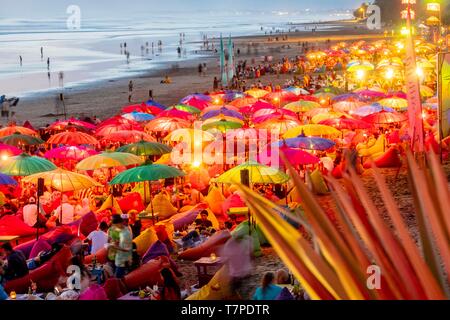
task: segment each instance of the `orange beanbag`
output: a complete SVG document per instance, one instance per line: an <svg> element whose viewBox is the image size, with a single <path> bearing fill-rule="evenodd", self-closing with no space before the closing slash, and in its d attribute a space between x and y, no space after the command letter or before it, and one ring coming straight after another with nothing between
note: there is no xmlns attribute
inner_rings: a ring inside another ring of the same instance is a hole
<svg viewBox="0 0 450 320"><path fill-rule="evenodd" d="M124 283L128 290L128 291L137 290L140 288L144 288L147 286L162 285L162 281L161 277L160 272L163 268L170 268L170 263L168 258L164 256L157 257L159 258L151 260L137 269L128 274L124 278Z"/></svg>
<svg viewBox="0 0 450 320"><path fill-rule="evenodd" d="M375 159L374 162L375 166L379 168L386 168L397 167L395 168L401 167L402 163L402 162L398 153L398 151L395 147L391 147L388 151L381 156ZM371 161L369 160L364 163L364 168L367 169L371 168Z"/></svg>
<svg viewBox="0 0 450 320"><path fill-rule="evenodd" d="M107 262L107 250L106 248L102 248L95 254L97 262L103 264ZM88 264L92 263L94 256L94 254L90 254L92 255L87 255L84 259L84 263L87 264Z"/></svg>
<svg viewBox="0 0 450 320"><path fill-rule="evenodd" d="M192 261L197 260L203 257L208 256L212 253L217 253L221 246L227 242L231 237L231 233L227 230L221 230L212 235L210 238L200 245L194 248L188 249L180 253L178 257L180 259L188 260Z"/></svg>

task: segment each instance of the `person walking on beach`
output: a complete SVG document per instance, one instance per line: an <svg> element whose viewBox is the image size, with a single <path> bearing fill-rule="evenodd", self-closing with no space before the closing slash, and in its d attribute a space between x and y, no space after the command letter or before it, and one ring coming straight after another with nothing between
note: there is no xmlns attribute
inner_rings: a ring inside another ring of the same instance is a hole
<svg viewBox="0 0 450 320"><path fill-rule="evenodd" d="M133 82L134 81L130 80L128 86L129 95L128 96L128 102L131 102L133 89Z"/></svg>
<svg viewBox="0 0 450 320"><path fill-rule="evenodd" d="M50 59L48 56L47 63L47 69L50 70Z"/></svg>
<svg viewBox="0 0 450 320"><path fill-rule="evenodd" d="M19 57L20 62L20 66L24 65L23 64L23 59L21 55Z"/></svg>
<svg viewBox="0 0 450 320"><path fill-rule="evenodd" d="M129 64L130 60L130 55L129 51L126 52L127 64Z"/></svg>
<svg viewBox="0 0 450 320"><path fill-rule="evenodd" d="M213 85L213 91L217 91L219 87L219 81L216 76L215 78L214 76Z"/></svg>
<svg viewBox="0 0 450 320"><path fill-rule="evenodd" d="M202 73L204 77L205 76L206 76L207 67L206 63L203 63Z"/></svg>
<svg viewBox="0 0 450 320"><path fill-rule="evenodd" d="M198 71L200 78L202 76L203 70L203 65L200 63L198 66Z"/></svg>
<svg viewBox="0 0 450 320"><path fill-rule="evenodd" d="M41 56L41 60L43 60L43 47L40 48Z"/></svg>

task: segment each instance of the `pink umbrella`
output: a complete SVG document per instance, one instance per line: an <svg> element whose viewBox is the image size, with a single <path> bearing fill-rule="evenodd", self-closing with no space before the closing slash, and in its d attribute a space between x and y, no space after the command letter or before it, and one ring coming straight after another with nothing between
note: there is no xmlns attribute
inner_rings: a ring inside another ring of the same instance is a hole
<svg viewBox="0 0 450 320"><path fill-rule="evenodd" d="M183 101L183 104L191 106L196 108L202 110L207 107L208 107L212 105L207 101L200 99L194 96L195 97L192 97Z"/></svg>
<svg viewBox="0 0 450 320"><path fill-rule="evenodd" d="M91 149L81 146L65 146L57 148L47 151L43 156L48 159L65 159L69 160L80 161L90 156L100 153L95 150Z"/></svg>
<svg viewBox="0 0 450 320"><path fill-rule="evenodd" d="M374 124L386 124L402 122L407 120L407 117L403 114L398 113L394 112L388 112L383 110L383 111L377 113L371 114L361 119L364 121Z"/></svg>
<svg viewBox="0 0 450 320"><path fill-rule="evenodd" d="M285 145L279 148L278 154L284 154L289 161L292 165L303 165L316 164L320 162L319 158L301 149L291 148ZM270 160L272 153L272 149L267 150L267 151L267 156ZM280 155L278 160L280 164L285 164ZM260 154L260 163L263 159L263 156ZM275 165L272 162L271 165Z"/></svg>
<svg viewBox="0 0 450 320"><path fill-rule="evenodd" d="M95 132L96 136L106 136L114 132L126 130L132 130L143 131L142 126L138 122L124 118L120 116L116 116L102 122L97 128Z"/></svg>
<svg viewBox="0 0 450 320"><path fill-rule="evenodd" d="M153 120L152 120L146 125L145 130L147 131L168 132L183 128L189 128L190 126L190 122L182 119L172 118L163 117L161 118L157 118Z"/></svg>
<svg viewBox="0 0 450 320"><path fill-rule="evenodd" d="M123 130L119 131L113 132L105 136L100 140L102 141L113 142L117 142L129 144L139 142L139 141L156 142L156 139L154 138L150 135L142 131L132 130Z"/></svg>
<svg viewBox="0 0 450 320"><path fill-rule="evenodd" d="M319 124L324 125L326 125L334 127L339 130L348 129L346 130L367 129L371 128L371 126L368 122L344 117L339 117L341 118L335 118L323 120L319 122Z"/></svg>
<svg viewBox="0 0 450 320"><path fill-rule="evenodd" d="M3 144L0 144L0 157L1 159L5 159L7 157L15 156L21 154L23 151L14 146L5 144L1 143Z"/></svg>
<svg viewBox="0 0 450 320"><path fill-rule="evenodd" d="M157 115L163 110L155 106L148 105L144 103L141 104L139 104L127 106L122 108L122 112L124 113L139 112L149 113L155 115Z"/></svg>
<svg viewBox="0 0 450 320"><path fill-rule="evenodd" d="M171 118L177 118L187 120L192 120L196 118L190 113L185 111L175 109L171 109L169 110L165 110L158 114L158 118L164 117Z"/></svg>
<svg viewBox="0 0 450 320"><path fill-rule="evenodd" d="M281 103L285 103L289 102L298 101L299 97L292 92L288 91L275 91L277 92L272 92L268 94L263 97L264 100L272 102L272 103L277 105Z"/></svg>
<svg viewBox="0 0 450 320"><path fill-rule="evenodd" d="M288 111L290 110L280 109L278 110L274 110L274 112L265 114L259 115L259 113L255 113L255 117L252 120L253 123L258 124L264 122L273 120L273 121L285 119L293 120L297 120L297 117L295 113L291 112L292 113L286 113L282 111ZM264 110L260 110L260 111L267 110L269 109L262 109Z"/></svg>
<svg viewBox="0 0 450 320"><path fill-rule="evenodd" d="M277 116L283 115L294 119L297 119L297 114L294 112L290 110L286 109L261 109L253 113L252 118L253 116L253 122L255 122L255 119L274 114Z"/></svg>
<svg viewBox="0 0 450 320"><path fill-rule="evenodd" d="M368 90L363 90L356 93L360 96L360 97L371 100L374 99L381 99L386 97L387 96L383 93L378 91L370 90L366 89Z"/></svg>

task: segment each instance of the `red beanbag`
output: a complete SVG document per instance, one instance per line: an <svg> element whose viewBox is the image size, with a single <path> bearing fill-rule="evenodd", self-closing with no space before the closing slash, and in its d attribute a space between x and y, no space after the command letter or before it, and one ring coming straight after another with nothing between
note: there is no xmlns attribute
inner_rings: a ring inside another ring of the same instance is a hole
<svg viewBox="0 0 450 320"><path fill-rule="evenodd" d="M129 194L125 197L121 199L118 203L121 209L124 213L128 212L131 210L136 210L139 212L143 211L145 208L140 194L136 192Z"/></svg>
<svg viewBox="0 0 450 320"><path fill-rule="evenodd" d="M23 237L32 235L36 233L36 229L29 226L16 216L10 215L4 215L0 220L0 235L13 235Z"/></svg>
<svg viewBox="0 0 450 320"><path fill-rule="evenodd" d="M401 159L398 153L398 150L394 147L392 147L381 156L374 160L374 163L376 167L381 168L389 168L394 167L396 168L401 167L402 164ZM371 168L371 164L370 160L369 160L364 163L364 168L367 169Z"/></svg>
<svg viewBox="0 0 450 320"><path fill-rule="evenodd" d="M337 179L341 179L343 177L342 174L342 164L341 164L339 165L338 165L333 169L331 174L332 174L333 177Z"/></svg>
<svg viewBox="0 0 450 320"><path fill-rule="evenodd" d="M98 251L95 254L97 262L103 264L107 262L107 249L105 248L103 248ZM84 262L85 264L89 264L92 263L94 256L94 254L90 254L92 255L89 255L84 258Z"/></svg>
<svg viewBox="0 0 450 320"><path fill-rule="evenodd" d="M39 240L35 242L30 253L28 258L31 259L37 257L38 254L42 251L49 251L52 247L46 240L40 239Z"/></svg>
<svg viewBox="0 0 450 320"><path fill-rule="evenodd" d="M194 248L189 249L184 251L179 254L178 258L181 259L193 261L208 256L212 253L217 253L221 246L227 242L231 237L231 233L227 230L221 230L212 235L210 238L200 245Z"/></svg>
<svg viewBox="0 0 450 320"><path fill-rule="evenodd" d="M116 278L108 278L103 286L103 288L109 300L116 300L127 293L127 290L125 286L121 280Z"/></svg>
<svg viewBox="0 0 450 320"><path fill-rule="evenodd" d="M161 256L157 258L149 261L148 263L144 264L137 269L128 274L124 278L124 283L129 291L135 290L146 287L146 286L161 285L163 284L161 278L160 271L165 268L170 268L170 263L167 257Z"/></svg>

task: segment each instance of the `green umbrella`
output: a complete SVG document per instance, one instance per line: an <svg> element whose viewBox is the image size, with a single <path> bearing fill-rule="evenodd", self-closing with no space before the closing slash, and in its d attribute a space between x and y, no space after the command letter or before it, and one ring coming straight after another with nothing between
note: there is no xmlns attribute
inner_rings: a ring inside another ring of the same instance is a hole
<svg viewBox="0 0 450 320"><path fill-rule="evenodd" d="M104 168L109 168L122 166L126 166L138 164L142 164L144 161L139 157L135 155L129 153L121 152L111 152L107 151L96 155L91 156L79 162L76 166L76 170L94 170Z"/></svg>
<svg viewBox="0 0 450 320"><path fill-rule="evenodd" d="M34 145L39 145L45 143L42 139L33 136L21 134L17 132L13 134L8 136L6 136L1 138L0 141L6 144L15 146Z"/></svg>
<svg viewBox="0 0 450 320"><path fill-rule="evenodd" d="M31 156L25 153L20 154L22 155L15 156L8 159L0 165L0 171L5 174L12 176L26 176L42 172L49 171L53 170L57 168L53 163L43 158L35 156Z"/></svg>
<svg viewBox="0 0 450 320"><path fill-rule="evenodd" d="M242 124L238 122L228 121L224 120L220 120L220 121L213 122L202 126L202 130L206 131L210 129L215 129L219 130L224 133L225 132L230 129L237 129L242 128Z"/></svg>
<svg viewBox="0 0 450 320"><path fill-rule="evenodd" d="M164 144L152 142L141 141L136 143L123 146L117 149L118 152L122 152L129 153L139 156L148 156L161 155L169 153L173 150L171 147Z"/></svg>
<svg viewBox="0 0 450 320"><path fill-rule="evenodd" d="M191 113L192 114L200 114L201 112L201 110L195 107L189 105L180 104L176 105L165 110L170 110L174 109Z"/></svg>
<svg viewBox="0 0 450 320"><path fill-rule="evenodd" d="M109 183L110 185L131 183L138 182L156 181L157 180L176 177L185 176L184 172L176 168L165 165L157 164L150 164L137 167L124 171L120 173ZM154 218L154 213L152 201L152 196L150 191L150 201L153 220Z"/></svg>
<svg viewBox="0 0 450 320"><path fill-rule="evenodd" d="M267 166L254 161L249 161L231 169L224 173L215 180L215 182L222 183L228 183L232 184L241 182L241 170L249 170L249 179L251 184L257 183L262 184L282 184L287 182L290 178L287 174L272 167Z"/></svg>
<svg viewBox="0 0 450 320"><path fill-rule="evenodd" d="M345 92L339 88L331 86L327 87L324 87L316 91L315 93L331 93L337 95L343 94Z"/></svg>

